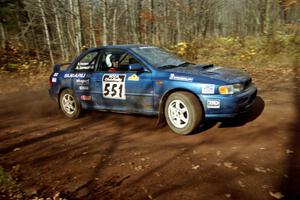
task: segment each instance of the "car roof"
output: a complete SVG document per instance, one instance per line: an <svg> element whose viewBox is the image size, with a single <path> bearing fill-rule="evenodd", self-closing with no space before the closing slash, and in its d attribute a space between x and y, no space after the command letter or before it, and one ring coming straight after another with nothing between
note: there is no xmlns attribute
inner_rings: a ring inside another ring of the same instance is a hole
<svg viewBox="0 0 300 200"><path fill-rule="evenodd" d="M110 49L114 48L123 49L128 49L136 47L153 47L152 45L140 44L124 44L120 45L111 45L103 46L94 48L90 48L87 50L93 50L105 48L105 49L110 48Z"/></svg>
<svg viewBox="0 0 300 200"><path fill-rule="evenodd" d="M104 46L104 48L119 48L126 49L136 47L148 47L152 45L138 44L124 44L122 45L112 45Z"/></svg>

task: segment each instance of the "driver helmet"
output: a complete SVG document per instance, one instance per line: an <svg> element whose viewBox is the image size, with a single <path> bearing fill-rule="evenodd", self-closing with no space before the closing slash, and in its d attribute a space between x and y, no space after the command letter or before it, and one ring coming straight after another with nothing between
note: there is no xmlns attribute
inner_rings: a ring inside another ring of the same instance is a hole
<svg viewBox="0 0 300 200"><path fill-rule="evenodd" d="M112 55L113 54L108 54L106 57L106 63L109 68L114 67L112 63L117 61L117 60L116 56Z"/></svg>

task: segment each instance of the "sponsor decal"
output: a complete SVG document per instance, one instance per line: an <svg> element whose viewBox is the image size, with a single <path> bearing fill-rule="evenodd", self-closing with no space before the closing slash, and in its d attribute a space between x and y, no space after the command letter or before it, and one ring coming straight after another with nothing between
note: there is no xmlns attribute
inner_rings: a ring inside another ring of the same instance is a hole
<svg viewBox="0 0 300 200"><path fill-rule="evenodd" d="M118 74L104 74L103 77L103 82L124 82L126 75Z"/></svg>
<svg viewBox="0 0 300 200"><path fill-rule="evenodd" d="M104 98L115 99L126 99L125 90L125 86L126 74L104 74L102 80L102 93Z"/></svg>
<svg viewBox="0 0 300 200"><path fill-rule="evenodd" d="M129 77L128 78L129 81L139 81L139 76L138 76L135 74L134 74Z"/></svg>
<svg viewBox="0 0 300 200"><path fill-rule="evenodd" d="M89 86L79 86L79 90L89 90Z"/></svg>
<svg viewBox="0 0 300 200"><path fill-rule="evenodd" d="M89 79L76 79L76 81L75 81L77 85L89 85Z"/></svg>
<svg viewBox="0 0 300 200"><path fill-rule="evenodd" d="M57 78L55 77L53 77L51 81L52 82L57 82Z"/></svg>
<svg viewBox="0 0 300 200"><path fill-rule="evenodd" d="M201 84L202 92L202 94L214 94L215 87L214 84Z"/></svg>
<svg viewBox="0 0 300 200"><path fill-rule="evenodd" d="M91 101L92 99L92 97L88 95L81 95L80 98L81 100L86 101Z"/></svg>
<svg viewBox="0 0 300 200"><path fill-rule="evenodd" d="M178 76L172 73L171 72L169 79L172 80L184 81L191 82L193 81L193 78L192 77Z"/></svg>
<svg viewBox="0 0 300 200"><path fill-rule="evenodd" d="M71 74L68 73L64 75L64 78L85 78L86 74L84 73L69 73Z"/></svg>
<svg viewBox="0 0 300 200"><path fill-rule="evenodd" d="M218 99L208 99L207 102L207 108L211 108L218 109L220 108L220 100Z"/></svg>
<svg viewBox="0 0 300 200"><path fill-rule="evenodd" d="M157 80L156 83L158 85L163 85L163 81L161 80Z"/></svg>
<svg viewBox="0 0 300 200"><path fill-rule="evenodd" d="M57 77L59 74L60 73L55 73L54 72L53 77Z"/></svg>

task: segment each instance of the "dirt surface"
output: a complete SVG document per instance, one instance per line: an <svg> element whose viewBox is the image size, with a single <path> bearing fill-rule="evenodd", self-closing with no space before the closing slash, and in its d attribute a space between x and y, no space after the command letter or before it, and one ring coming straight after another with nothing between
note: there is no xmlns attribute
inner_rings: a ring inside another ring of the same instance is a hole
<svg viewBox="0 0 300 200"><path fill-rule="evenodd" d="M55 103L48 97L46 81L37 80L33 87L24 85L19 79L1 78L0 115L0 164L8 171L12 170L26 196L38 194L51 196L59 192L68 199L171 199L285 199L300 199L300 130L299 126L300 108L300 69L289 67L281 68L247 68L258 88L258 97L250 113L228 121L209 123L190 136L180 136L173 133L168 127L155 128L156 118L135 115L115 114L100 112L89 112L82 118L75 120L68 119L57 108Z"/></svg>

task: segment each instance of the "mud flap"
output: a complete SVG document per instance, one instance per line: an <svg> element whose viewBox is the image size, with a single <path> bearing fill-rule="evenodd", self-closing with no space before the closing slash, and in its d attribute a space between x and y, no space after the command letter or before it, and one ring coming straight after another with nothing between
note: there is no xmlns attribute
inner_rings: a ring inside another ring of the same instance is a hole
<svg viewBox="0 0 300 200"><path fill-rule="evenodd" d="M166 124L166 122L164 114L163 109L160 109L160 110L157 121L156 122L156 126L157 128L161 128L165 126Z"/></svg>

